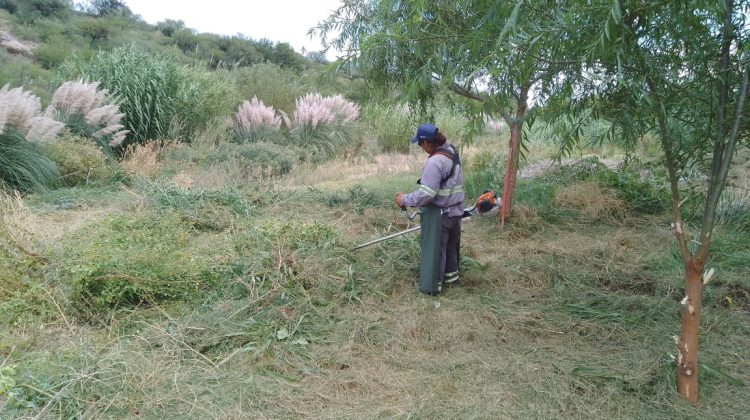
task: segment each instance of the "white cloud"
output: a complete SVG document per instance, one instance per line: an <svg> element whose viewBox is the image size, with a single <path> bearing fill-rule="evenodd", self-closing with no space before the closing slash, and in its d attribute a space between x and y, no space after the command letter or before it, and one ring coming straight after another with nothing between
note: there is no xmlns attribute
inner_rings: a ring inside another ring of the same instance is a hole
<svg viewBox="0 0 750 420"><path fill-rule="evenodd" d="M310 39L307 34L308 30L327 17L341 4L341 0L246 0L125 0L124 3L136 14L141 15L145 21L152 24L167 19L184 21L187 27L203 32L225 35L235 35L240 33L255 40L266 38L274 42L287 42L298 52L302 52L303 47L306 51L318 51L322 49L319 38Z"/></svg>

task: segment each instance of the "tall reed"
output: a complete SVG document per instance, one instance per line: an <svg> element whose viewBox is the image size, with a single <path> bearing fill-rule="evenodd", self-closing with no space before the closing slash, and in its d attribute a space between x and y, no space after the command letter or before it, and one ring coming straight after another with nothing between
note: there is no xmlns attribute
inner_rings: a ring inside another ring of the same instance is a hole
<svg viewBox="0 0 750 420"><path fill-rule="evenodd" d="M125 114L123 124L129 133L123 144L142 143L148 140L162 140L180 138L187 140L199 129L216 116L229 111L235 98L227 81L202 71L178 65L173 58L163 55L155 55L131 45L108 51L103 51L88 62L67 61L61 68L62 75L69 78L81 78L98 81L119 99L120 110Z"/></svg>
<svg viewBox="0 0 750 420"><path fill-rule="evenodd" d="M31 93L20 88L11 89L6 84L0 91L0 185L24 191L30 191L54 185L59 178L59 173L54 164L37 150L37 143L52 141L57 135L63 124L41 115L41 106L39 98Z"/></svg>
<svg viewBox="0 0 750 420"><path fill-rule="evenodd" d="M125 114L120 112L119 107L114 99L108 93L106 89L98 90L99 82L86 82L82 80L65 82L54 93L50 104L44 114L65 123L72 132L80 136L94 139L102 151L111 156L113 153L112 149L120 146L124 141L128 133L121 121Z"/></svg>
<svg viewBox="0 0 750 420"><path fill-rule="evenodd" d="M318 93L310 93L297 99L293 121L294 131L305 147L310 146L330 156L336 154L348 144L352 142L351 125L359 116L359 106L347 100L340 95L330 96L323 96Z"/></svg>
<svg viewBox="0 0 750 420"><path fill-rule="evenodd" d="M281 130L280 129L283 118L287 127L290 125L287 115L282 112L278 112L272 107L266 105L255 97L250 101L245 100L239 107L234 116L234 122L233 129L235 139L241 142L256 142L262 140L267 133Z"/></svg>

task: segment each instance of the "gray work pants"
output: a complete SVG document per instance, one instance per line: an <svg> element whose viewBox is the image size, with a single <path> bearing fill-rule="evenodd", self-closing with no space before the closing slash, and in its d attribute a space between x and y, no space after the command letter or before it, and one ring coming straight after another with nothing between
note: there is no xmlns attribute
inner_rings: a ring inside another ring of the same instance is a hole
<svg viewBox="0 0 750 420"><path fill-rule="evenodd" d="M442 220L440 272L440 279L444 281L446 273L454 273L458 276L459 266L459 257L461 230L461 226L462 216L450 217L444 213Z"/></svg>

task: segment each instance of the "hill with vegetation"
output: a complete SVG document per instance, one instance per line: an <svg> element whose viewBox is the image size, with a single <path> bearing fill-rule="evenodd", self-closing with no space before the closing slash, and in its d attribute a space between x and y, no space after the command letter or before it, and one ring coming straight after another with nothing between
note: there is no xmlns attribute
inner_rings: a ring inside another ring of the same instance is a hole
<svg viewBox="0 0 750 420"><path fill-rule="evenodd" d="M475 418L746 418L750 414L748 349L750 345L750 220L746 155L738 154L731 182L718 208L717 234L709 263L719 273L705 290L701 344L701 404L692 406L675 393L675 344L684 271L672 230L668 188L653 137L634 148L591 141L570 151L570 159L551 163L559 151L558 126L539 122L528 130L511 222L502 227L497 219L476 217L464 223L461 254L462 285L433 298L416 292L420 240L409 234L353 252L354 246L410 227L393 200L396 191L413 191L425 155L408 143L417 123L429 117L460 150L468 202L487 189L501 190L509 128L489 120L477 127L465 116L466 102L444 95L422 110L399 105L356 78L332 77L316 54L301 56L283 44L193 32L174 20L149 26L117 1L95 1L78 10L59 0L0 0L0 34L19 43L0 52L0 237L0 417L355 418L390 417ZM609 128L596 121L577 128L582 138L599 139ZM685 223L698 223L702 202L684 203ZM684 185L699 189L705 180L698 171Z"/></svg>

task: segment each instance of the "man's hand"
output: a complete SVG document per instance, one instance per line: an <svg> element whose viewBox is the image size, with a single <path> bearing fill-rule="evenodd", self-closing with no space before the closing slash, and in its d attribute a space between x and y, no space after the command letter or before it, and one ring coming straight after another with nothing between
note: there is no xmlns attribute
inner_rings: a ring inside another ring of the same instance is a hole
<svg viewBox="0 0 750 420"><path fill-rule="evenodd" d="M395 196L395 200L396 204L400 207L403 207L402 200L403 195L405 195L401 192L397 192Z"/></svg>

